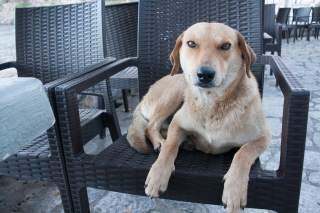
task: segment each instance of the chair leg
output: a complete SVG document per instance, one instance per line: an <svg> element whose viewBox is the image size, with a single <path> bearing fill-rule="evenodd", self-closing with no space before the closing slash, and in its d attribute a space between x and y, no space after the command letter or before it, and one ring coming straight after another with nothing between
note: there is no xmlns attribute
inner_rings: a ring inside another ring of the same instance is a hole
<svg viewBox="0 0 320 213"><path fill-rule="evenodd" d="M69 194L68 190L65 189L65 185L64 185L57 183L56 184L59 190L61 199L62 201L64 212L74 212L72 198L71 199L71 194Z"/></svg>
<svg viewBox="0 0 320 213"><path fill-rule="evenodd" d="M100 134L100 139L105 139L106 135L106 129L105 129L101 131Z"/></svg>
<svg viewBox="0 0 320 213"><path fill-rule="evenodd" d="M90 211L88 196L87 189L86 187L82 187L80 190L76 189L75 188L72 194L72 197L74 209L74 211L78 213L89 213Z"/></svg>
<svg viewBox="0 0 320 213"><path fill-rule="evenodd" d="M128 99L127 94L127 90L126 89L122 89L123 103L124 101L125 112L129 112Z"/></svg>

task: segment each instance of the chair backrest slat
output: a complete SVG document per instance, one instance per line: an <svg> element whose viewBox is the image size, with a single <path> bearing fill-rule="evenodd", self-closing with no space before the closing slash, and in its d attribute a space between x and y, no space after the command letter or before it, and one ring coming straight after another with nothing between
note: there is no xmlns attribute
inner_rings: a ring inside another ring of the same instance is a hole
<svg viewBox="0 0 320 213"><path fill-rule="evenodd" d="M137 57L137 39L138 17L138 2L133 3L120 4L112 5L108 5L105 7L106 11L106 51L107 55L119 59L130 57Z"/></svg>

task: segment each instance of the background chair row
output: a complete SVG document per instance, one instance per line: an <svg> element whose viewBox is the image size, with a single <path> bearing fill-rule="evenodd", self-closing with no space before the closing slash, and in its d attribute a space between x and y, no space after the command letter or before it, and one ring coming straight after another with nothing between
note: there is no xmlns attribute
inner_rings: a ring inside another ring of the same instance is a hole
<svg viewBox="0 0 320 213"><path fill-rule="evenodd" d="M289 16L291 8L279 8L276 19L276 23L282 26L282 31L286 32L287 43L289 43L289 39L292 31L293 30L294 34L293 43L298 37L298 31L302 40L304 34L304 30L307 30L307 40L309 40L310 36L310 32L313 28L315 30L314 34L316 38L318 38L317 36L319 31L320 19L320 7L303 7L301 8L296 8L292 9L292 16L291 23L289 23ZM311 17L311 22L310 20Z"/></svg>
<svg viewBox="0 0 320 213"><path fill-rule="evenodd" d="M170 73L171 65L169 57L177 37L188 27L197 22L222 22L241 32L258 57L256 62L251 69L257 80L263 98L264 64L270 64L285 98L283 118L280 165L277 171L262 170L258 158L252 167L249 178L248 199L247 207L255 208L270 209L280 212L297 212L299 201L308 113L309 93L299 81L286 67L278 56L260 57L262 55L263 21L261 16L264 6L262 1L250 0L240 1L197 1L189 0L183 3L179 1L164 1L142 0L138 3L118 5L111 12L128 7L136 11L131 14L139 14L138 33L138 49L136 42L129 45L138 50L138 57L123 58L112 63L112 58L105 62L106 55L110 56L105 36L105 15L104 1L96 0L90 2L78 4L36 9L30 9L41 13L46 10L61 14L57 11L62 10L65 14L58 17L54 24L59 26L59 22L82 23L89 17L98 22L96 28L91 29L92 23L79 25L89 26L88 33L94 30L94 37L90 38L98 43L96 51L88 65L81 61L77 63L84 65L80 71L68 72L60 79L47 84L48 92L56 118L56 125L47 132L49 139L44 141L45 152L37 146L32 144L32 151L37 154L34 158L34 164L23 163L17 166L18 157L26 159L28 154L14 154L1 163L1 174L52 181L57 184L62 192L63 203L66 212L90 212L86 186L90 187L145 196L143 186L149 170L157 157L150 146L150 155L140 155L129 146L125 135L121 136L113 101L106 102L107 109L84 110L88 115L83 117L77 102L77 94L88 90L96 92L97 85L106 84L107 99L112 100L110 80L115 74L133 67L138 67L139 94L140 100L155 81ZM210 155L198 151L188 152L181 150L177 155L175 176L171 178L167 192L161 197L169 199L220 205L223 187L222 179L229 167L236 149L221 155ZM91 155L84 152L83 146L107 127L114 143L96 155ZM86 45L81 35L89 36L83 32L75 43L76 49L72 51L56 49L57 53L73 52L77 51L86 56L83 60L89 60L86 55L88 47L82 49L81 44ZM71 42L70 36L79 35L71 31L80 27L66 25L72 35L68 35L57 42ZM118 18L113 19L111 28L118 28ZM30 170L38 176L28 172L21 174L21 169ZM52 175L52 165L60 169ZM47 160L47 164L40 164L43 157ZM120 12L124 17L132 12ZM33 170L35 164L42 165ZM45 169L46 176L40 176ZM63 181L59 186L58 177ZM67 60L63 64L73 64ZM82 19L75 22L74 17ZM64 70L72 69L71 65ZM121 35L121 31L113 37ZM120 47L121 42L114 46ZM43 30L52 28L46 26ZM49 63L47 67L55 66ZM40 31L40 35L47 31Z"/></svg>

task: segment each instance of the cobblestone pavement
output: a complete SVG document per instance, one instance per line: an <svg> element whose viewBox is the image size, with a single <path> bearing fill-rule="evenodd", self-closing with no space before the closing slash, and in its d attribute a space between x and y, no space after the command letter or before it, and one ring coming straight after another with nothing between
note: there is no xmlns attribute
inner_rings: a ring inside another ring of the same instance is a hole
<svg viewBox="0 0 320 213"><path fill-rule="evenodd" d="M299 213L320 213L320 105L320 41L312 38L310 42L303 40L299 40L294 43L287 44L283 39L282 54L283 61L290 69L311 92L311 96L305 156L304 169L299 208ZM200 213L209 212L215 213L224 212L223 206L208 205L157 199L151 200L143 196L136 196L88 188L91 211L95 213L126 213L130 212L145 213L170 212L175 213L196 212ZM16 179L0 176L0 212L25 212L29 213L38 212L47 212L58 213L63 212L58 190L53 183L30 180ZM282 108L283 98L281 93L279 87L275 87L275 78L266 71L265 78L265 85L263 103L266 113L268 125L270 126L273 134L272 142L269 149L263 153L261 157L262 165L265 169L277 169L279 164ZM138 102L138 96L131 96L129 100L132 111L128 113L121 112L121 106L118 112L122 133L126 132L127 128L131 121L133 111ZM93 142L86 147L86 152L94 153L109 145L107 141L96 138ZM270 213L274 211L265 210L245 209L245 213Z"/></svg>

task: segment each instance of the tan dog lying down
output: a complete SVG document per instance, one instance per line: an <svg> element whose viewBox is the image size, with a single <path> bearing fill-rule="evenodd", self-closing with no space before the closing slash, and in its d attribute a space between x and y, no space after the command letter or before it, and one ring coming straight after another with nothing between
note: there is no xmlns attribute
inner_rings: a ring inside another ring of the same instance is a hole
<svg viewBox="0 0 320 213"><path fill-rule="evenodd" d="M225 152L235 147L241 147L234 157L230 168L224 177L225 182L222 200L226 207L227 212L239 212L246 204L249 173L251 166L255 160L269 146L271 135L270 130L265 121L265 116L256 80L249 69L256 59L255 53L246 43L243 36L238 32L225 25L217 23L198 23L189 28L179 36L170 57L173 67L170 76L166 76L153 85L135 110L133 122L129 128L127 138L131 146L141 153L146 153L148 149L145 140L145 135L152 143L155 150L161 150L158 158L151 168L145 183L146 185L145 192L150 197L157 197L166 190L170 176L174 169L174 162L178 152L179 145L186 140L188 150L193 147L206 153L216 154ZM184 74L177 74L179 65L181 64Z"/></svg>

